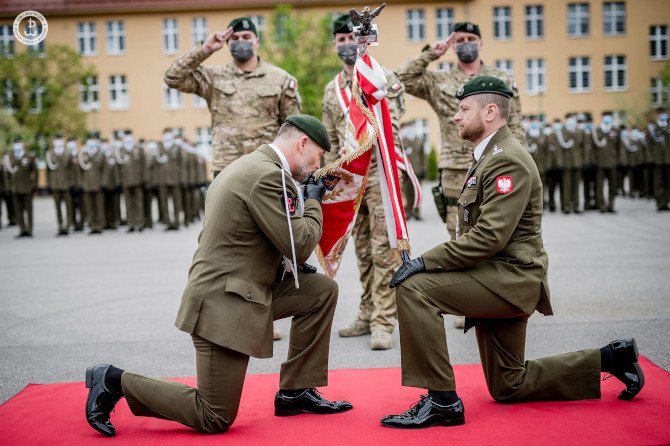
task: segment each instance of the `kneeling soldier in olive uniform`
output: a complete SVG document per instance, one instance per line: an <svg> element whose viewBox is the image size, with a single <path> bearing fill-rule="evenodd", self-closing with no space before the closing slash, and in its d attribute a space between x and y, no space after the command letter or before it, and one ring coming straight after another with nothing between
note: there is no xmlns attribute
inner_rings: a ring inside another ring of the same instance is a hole
<svg viewBox="0 0 670 446"><path fill-rule="evenodd" d="M458 90L459 110L454 117L461 137L476 144L472 162L460 195L456 239L437 246L414 260L406 259L390 283L397 291L403 385L430 389L409 411L384 417L380 422L387 427L408 428L459 425L465 422L463 403L455 391L455 380L447 349L442 313L466 316L465 329L475 326L484 374L490 394L499 403L538 400L574 400L600 397L600 372L609 372L627 385L618 398L628 400L634 397L644 385L644 377L637 360L637 348L634 339L613 342L599 350L592 349L529 361L524 359L527 319L536 310L545 315L552 315L547 278L547 257L541 236L542 188L538 171L531 157L506 126L513 91L495 77L481 76L470 81Z"/></svg>
<svg viewBox="0 0 670 446"><path fill-rule="evenodd" d="M352 409L348 402L325 400L313 387L327 385L329 340L338 293L337 283L305 263L321 237L322 225L321 200L325 192L323 180L315 181L310 173L318 169L321 155L331 147L322 123L310 115L288 116L272 144L266 145L232 163L212 182L206 197L205 218L176 323L178 328L191 334L196 351L197 389L171 381L163 381L124 371L106 364L88 368L85 381L90 390L86 404L87 421L96 430L107 436L116 435L109 417L116 403L123 395L135 415L174 420L204 433L224 433L236 419L249 356L264 358L272 356L273 342L273 320L292 317L288 357L281 367L279 390L275 396L275 416L286 416L307 413L329 414ZM306 183L303 197L297 181Z"/></svg>

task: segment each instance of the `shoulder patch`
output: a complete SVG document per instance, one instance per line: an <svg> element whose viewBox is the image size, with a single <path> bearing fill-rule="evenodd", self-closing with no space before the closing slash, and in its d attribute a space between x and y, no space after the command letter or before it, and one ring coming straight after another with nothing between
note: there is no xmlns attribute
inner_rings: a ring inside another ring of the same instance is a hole
<svg viewBox="0 0 670 446"><path fill-rule="evenodd" d="M503 194L507 194L513 191L513 182L511 176L498 176L496 179L496 189L498 193Z"/></svg>
<svg viewBox="0 0 670 446"><path fill-rule="evenodd" d="M401 84L399 82L395 82L391 87L391 89L395 91L399 91L401 87Z"/></svg>
<svg viewBox="0 0 670 446"><path fill-rule="evenodd" d="M286 196L288 200L287 204L284 198L285 198L283 192L280 196L281 210L285 212L287 208L291 216L295 215L297 208L297 204L296 198L292 191L286 189Z"/></svg>
<svg viewBox="0 0 670 446"><path fill-rule="evenodd" d="M492 156L494 156L498 154L503 153L503 150L497 145L496 145L493 147Z"/></svg>
<svg viewBox="0 0 670 446"><path fill-rule="evenodd" d="M297 81L293 79L292 79L289 81L288 88L292 90L296 90L297 88Z"/></svg>

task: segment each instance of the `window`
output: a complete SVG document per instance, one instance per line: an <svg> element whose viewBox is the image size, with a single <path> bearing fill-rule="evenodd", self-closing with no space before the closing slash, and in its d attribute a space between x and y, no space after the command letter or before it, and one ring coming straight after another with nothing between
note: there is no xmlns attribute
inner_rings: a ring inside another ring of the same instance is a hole
<svg viewBox="0 0 670 446"><path fill-rule="evenodd" d="M178 40L178 36L177 19L172 18L168 19L163 19L162 22L163 46L164 53L174 53L178 51L179 47Z"/></svg>
<svg viewBox="0 0 670 446"><path fill-rule="evenodd" d="M526 37L530 39L539 39L544 37L544 26L543 5L530 5L525 7L525 19Z"/></svg>
<svg viewBox="0 0 670 446"><path fill-rule="evenodd" d="M250 18L252 22L256 27L258 32L258 36L262 39L264 34L266 30L265 21L265 17L261 15L257 15L255 16L250 16Z"/></svg>
<svg viewBox="0 0 670 446"><path fill-rule="evenodd" d="M569 91L575 93L591 91L591 66L589 57L571 57L569 60Z"/></svg>
<svg viewBox="0 0 670 446"><path fill-rule="evenodd" d="M76 35L78 46L79 54L88 56L96 54L96 45L97 41L96 34L96 26L94 22L78 22L77 27Z"/></svg>
<svg viewBox="0 0 670 446"><path fill-rule="evenodd" d="M38 113L42 111L43 103L43 99L45 91L45 88L42 82L38 80L33 80L31 83L31 87L29 103L30 111L32 113Z"/></svg>
<svg viewBox="0 0 670 446"><path fill-rule="evenodd" d="M650 27L650 33L649 37L650 43L650 55L653 60L660 60L668 58L668 25L654 25Z"/></svg>
<svg viewBox="0 0 670 446"><path fill-rule="evenodd" d="M446 39L453 30L454 22L454 13L452 8L436 8L436 31L437 39L440 40Z"/></svg>
<svg viewBox="0 0 670 446"><path fill-rule="evenodd" d="M275 39L275 42L279 42L280 46L281 45L287 46L285 40L288 35L288 30L291 25L291 18L285 13L281 12L273 15L273 19Z"/></svg>
<svg viewBox="0 0 670 446"><path fill-rule="evenodd" d="M93 76L88 77L81 83L79 88L80 92L80 108L82 111L99 110L99 87L97 77Z"/></svg>
<svg viewBox="0 0 670 446"><path fill-rule="evenodd" d="M194 108L206 108L207 106L207 101L203 98L193 93L192 98L192 103Z"/></svg>
<svg viewBox="0 0 670 446"><path fill-rule="evenodd" d="M33 53L33 55L37 55L37 57L45 57L45 40L42 40L42 41L34 45L27 46L27 50ZM41 35L43 28L44 27L40 24L38 25L37 26L37 31L38 35Z"/></svg>
<svg viewBox="0 0 670 446"><path fill-rule="evenodd" d="M423 9L409 9L406 14L407 22L407 34L409 42L417 42L425 39L425 15Z"/></svg>
<svg viewBox="0 0 670 446"><path fill-rule="evenodd" d="M2 93L1 98L2 106L5 110L9 111L13 111L15 107L14 98L14 89L12 81L6 78L1 84L2 88Z"/></svg>
<svg viewBox="0 0 670 446"><path fill-rule="evenodd" d="M626 19L625 6L625 2L605 2L603 5L603 31L605 36L621 35L625 34L625 23Z"/></svg>
<svg viewBox="0 0 670 446"><path fill-rule="evenodd" d="M667 105L669 96L668 93L668 86L663 83L662 79L658 78L651 78L650 86L651 106L655 107Z"/></svg>
<svg viewBox="0 0 670 446"><path fill-rule="evenodd" d="M495 63L496 68L500 69L506 73L511 77L513 77L513 63L511 59L502 59L500 60L496 60Z"/></svg>
<svg viewBox="0 0 670 446"><path fill-rule="evenodd" d="M544 59L541 59L528 59L526 65L526 92L530 95L537 95L546 92L546 72Z"/></svg>
<svg viewBox="0 0 670 446"><path fill-rule="evenodd" d="M4 57L11 58L15 53L15 45L14 38L13 29L12 25L0 25L0 57Z"/></svg>
<svg viewBox="0 0 670 446"><path fill-rule="evenodd" d="M120 20L116 21L106 21L106 29L107 53L111 55L124 54L126 50L125 33L125 26L123 21Z"/></svg>
<svg viewBox="0 0 670 446"><path fill-rule="evenodd" d="M198 149L204 149L210 152L211 148L211 127L199 127L195 129L195 144Z"/></svg>
<svg viewBox="0 0 670 446"><path fill-rule="evenodd" d="M605 73L604 71L605 79L605 91L618 91L625 90L627 86L627 77L626 56L622 55L610 55L605 57Z"/></svg>
<svg viewBox="0 0 670 446"><path fill-rule="evenodd" d="M200 41L205 41L207 37L207 19L204 17L193 17L191 26L192 30L192 34L193 46L199 45Z"/></svg>
<svg viewBox="0 0 670 446"><path fill-rule="evenodd" d="M109 107L114 110L127 109L129 105L128 84L126 75L113 75L109 77L110 98Z"/></svg>
<svg viewBox="0 0 670 446"><path fill-rule="evenodd" d="M512 35L511 26L511 7L493 7L493 14L494 38L500 40L505 40L510 39Z"/></svg>
<svg viewBox="0 0 670 446"><path fill-rule="evenodd" d="M169 87L165 84L163 84L163 96L164 100L163 102L164 108L171 109L175 109L183 107L183 102L182 93L178 90Z"/></svg>
<svg viewBox="0 0 670 446"><path fill-rule="evenodd" d="M581 37L588 36L590 32L590 24L589 3L568 3L568 35L571 37Z"/></svg>

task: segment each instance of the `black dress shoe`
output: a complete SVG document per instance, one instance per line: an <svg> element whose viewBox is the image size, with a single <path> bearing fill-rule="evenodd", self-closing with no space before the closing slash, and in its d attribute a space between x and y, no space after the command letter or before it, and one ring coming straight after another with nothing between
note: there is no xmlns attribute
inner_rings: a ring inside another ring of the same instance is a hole
<svg viewBox="0 0 670 446"><path fill-rule="evenodd" d="M304 413L317 414L329 414L342 412L350 410L353 406L348 402L344 401L329 401L323 398L317 390L313 389L307 389L295 396L290 396L284 393L280 389L275 396L275 416L290 416Z"/></svg>
<svg viewBox="0 0 670 446"><path fill-rule="evenodd" d="M106 436L116 436L116 431L110 420L110 413L123 394L111 391L106 387L104 382L105 376L110 366L109 364L100 364L86 369L86 387L90 389L87 399L85 408L87 421L90 426L97 431Z"/></svg>
<svg viewBox="0 0 670 446"><path fill-rule="evenodd" d="M644 385L644 375L638 361L638 349L635 341L632 337L631 339L618 340L611 342L608 346L612 349L614 366L610 373L625 384L626 388L617 396L621 400L630 400L636 396L642 389Z"/></svg>
<svg viewBox="0 0 670 446"><path fill-rule="evenodd" d="M455 403L448 405L444 405L437 403L431 395L422 395L420 400L416 403L407 411L398 415L389 415L382 418L381 423L383 426L396 428L411 429L425 428L436 426L451 426L462 425L465 423L463 402L460 399Z"/></svg>

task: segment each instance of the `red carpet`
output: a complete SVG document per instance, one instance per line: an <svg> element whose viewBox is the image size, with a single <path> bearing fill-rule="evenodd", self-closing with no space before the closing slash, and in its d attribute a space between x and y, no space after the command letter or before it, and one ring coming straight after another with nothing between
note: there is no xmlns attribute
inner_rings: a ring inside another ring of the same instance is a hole
<svg viewBox="0 0 670 446"><path fill-rule="evenodd" d="M416 431L390 429L379 426L379 419L386 414L402 412L418 399L422 390L400 387L400 369L345 369L330 371L330 385L322 390L328 399L346 399L354 403L354 409L342 414L325 416L305 415L283 418L273 416L273 397L278 385L278 375L248 375L237 421L226 434L211 436L199 434L174 422L132 416L124 400L120 402L111 417L119 435L113 439L103 437L89 427L84 418L84 407L87 390L82 382L44 385L31 385L0 407L0 445L83 445L95 443L149 445L225 444L230 445L408 445L413 444L460 445L577 445L653 445L670 444L670 374L641 357L647 386L632 402L619 401L616 397L623 386L615 377L603 382L602 399L576 402L547 402L504 405L495 403L487 393L480 365L455 366L459 394L464 401L466 410L466 425L447 428L439 427ZM193 377L178 380L193 385Z"/></svg>

